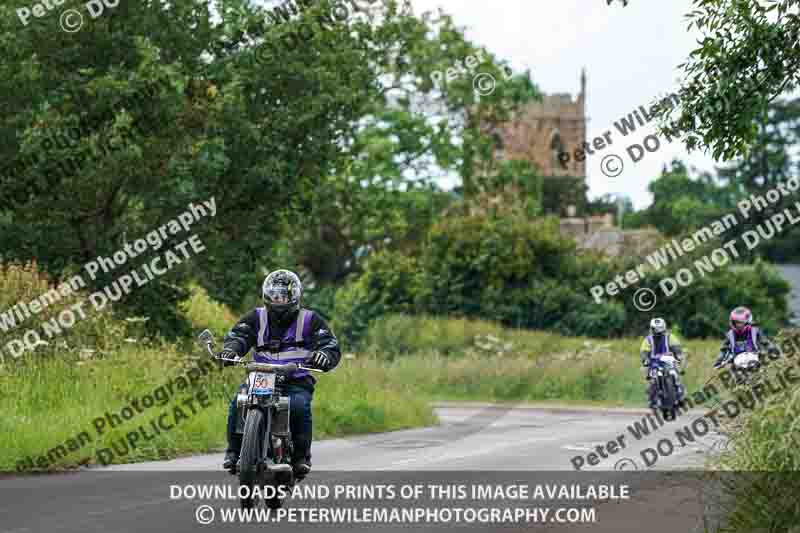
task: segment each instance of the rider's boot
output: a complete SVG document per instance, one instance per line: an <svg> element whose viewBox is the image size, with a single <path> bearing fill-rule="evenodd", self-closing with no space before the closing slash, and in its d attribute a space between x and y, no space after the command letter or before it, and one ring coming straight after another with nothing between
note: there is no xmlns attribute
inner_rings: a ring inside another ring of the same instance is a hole
<svg viewBox="0 0 800 533"><path fill-rule="evenodd" d="M223 464L223 468L233 473L239 458L243 437L243 435L235 432L236 425L237 407L236 398L234 397L229 405L226 434L228 445Z"/></svg>
<svg viewBox="0 0 800 533"><path fill-rule="evenodd" d="M232 450L226 451L224 460L223 464L223 468L227 470L232 470L238 462L239 458L239 453Z"/></svg>
<svg viewBox="0 0 800 533"><path fill-rule="evenodd" d="M647 391L648 394L649 406L652 409L656 409L658 405L657 402L657 393L655 383L651 381L649 384Z"/></svg>
<svg viewBox="0 0 800 533"><path fill-rule="evenodd" d="M293 463L293 470L295 477L299 480L304 478L311 470L311 463L309 458L305 458L307 459L299 460Z"/></svg>
<svg viewBox="0 0 800 533"><path fill-rule="evenodd" d="M238 462L242 443L242 434L234 434L230 436L228 448L226 451L223 466L227 470L233 470Z"/></svg>
<svg viewBox="0 0 800 533"><path fill-rule="evenodd" d="M310 428L300 428L300 430L292 435L294 451L293 456L293 463L292 465L294 474L297 480L303 479L311 470L311 455L310 451L311 445L311 433Z"/></svg>

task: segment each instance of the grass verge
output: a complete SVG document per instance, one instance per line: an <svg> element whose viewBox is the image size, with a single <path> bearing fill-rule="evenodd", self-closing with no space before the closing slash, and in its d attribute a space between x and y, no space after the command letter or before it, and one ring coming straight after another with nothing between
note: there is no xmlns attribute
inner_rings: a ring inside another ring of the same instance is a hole
<svg viewBox="0 0 800 533"><path fill-rule="evenodd" d="M644 388L638 354L640 339L604 341L564 337L550 333L503 329L489 322L439 319L395 317L391 323L380 322L369 336L371 342L358 354L347 354L335 372L321 376L313 402L315 439L417 427L436 423L429 403L436 400L589 402L593 404L643 406ZM180 387L179 375L188 377L187 370L195 363L184 354L198 349L183 350L174 345L136 344L83 359L44 358L21 360L0 377L0 435L0 471L26 470L54 470L101 462L117 463L172 458L183 454L208 452L223 447L228 402L244 376L241 368L210 372L193 386ZM718 347L717 341L692 341L685 344L690 363L685 381L690 391L701 386L710 374L710 366ZM142 403L147 395L162 399L145 408ZM130 444L129 432L141 431L134 446ZM154 424L173 427L157 433ZM123 420L111 428L115 414Z"/></svg>
<svg viewBox="0 0 800 533"><path fill-rule="evenodd" d="M172 458L183 454L209 452L224 447L228 404L245 372L236 368L208 371L203 377L198 370L188 371L197 364L181 355L174 346L129 347L102 359L79 361L48 359L15 366L0 377L0 459L0 471L49 471L74 467L80 464L121 463ZM426 399L413 395L408 384L392 381L380 365L363 361L345 363L335 372L321 376L313 404L315 439L360 433L386 431L433 424L435 419ZM129 433L137 433L135 445L131 446ZM111 428L115 416L122 421ZM148 395L154 402L143 400Z"/></svg>

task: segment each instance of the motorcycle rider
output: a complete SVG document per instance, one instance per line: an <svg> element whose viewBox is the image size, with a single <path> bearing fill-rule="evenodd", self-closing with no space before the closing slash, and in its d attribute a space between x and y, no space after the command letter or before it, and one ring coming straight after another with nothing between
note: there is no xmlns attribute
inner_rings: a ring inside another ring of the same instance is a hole
<svg viewBox="0 0 800 533"><path fill-rule="evenodd" d="M341 356L338 340L323 318L313 311L301 308L302 286L299 276L288 270L276 270L267 275L262 286L263 307L255 308L239 320L225 337L224 348L217 356L229 359L241 359L253 348L253 361L276 364L283 364L293 362L315 367L326 372L337 366ZM312 417L311 404L316 380L307 370L298 370L286 378L286 389L290 404L290 431L294 448L293 469L296 476L300 479L310 472L311 466ZM227 429L228 447L226 451L223 467L230 470L238 463L243 435L235 433L236 419L236 396L229 406ZM234 363L224 363L228 366Z"/></svg>
<svg viewBox="0 0 800 533"><path fill-rule="evenodd" d="M680 341L676 335L667 330L667 326L666 321L662 318L656 317L651 320L650 325L650 334L643 339L640 350L641 361L646 373L646 380L650 382L647 392L648 394L650 408L655 408L657 405L656 397L657 393L656 383L651 380L650 372L650 368L655 360L668 353L672 353L680 365L682 362L682 357L683 353ZM683 386L679 382L678 387L678 398L683 398Z"/></svg>
<svg viewBox="0 0 800 533"><path fill-rule="evenodd" d="M763 349L767 350L769 354L776 355L780 353L777 347L766 336L761 330L753 325L752 313L748 308L740 306L735 308L730 315L730 328L720 348L720 355L712 367L719 368L730 359L742 352L759 352Z"/></svg>

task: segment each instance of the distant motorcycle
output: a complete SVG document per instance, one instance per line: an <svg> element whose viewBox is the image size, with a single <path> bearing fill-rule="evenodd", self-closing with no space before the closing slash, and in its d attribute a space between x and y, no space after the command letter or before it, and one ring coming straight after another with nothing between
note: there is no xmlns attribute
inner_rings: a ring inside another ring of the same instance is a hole
<svg viewBox="0 0 800 533"><path fill-rule="evenodd" d="M254 493L266 494L265 503L268 508L280 508L283 503L283 498L299 480L294 477L292 466L293 445L290 432L289 415L289 397L285 393L283 385L286 376L298 370L323 371L293 363L278 365L215 357L213 333L205 329L198 338L214 359L244 366L248 374L247 385L242 387L237 397L236 433L243 433L240 461L229 471L233 475L238 475L240 487L240 503L243 508L253 508L256 500Z"/></svg>
<svg viewBox="0 0 800 533"><path fill-rule="evenodd" d="M760 353L755 351L747 351L734 355L730 352L720 361L715 366L715 368L721 368L728 364L730 365L736 378L737 383L745 383L750 380L753 375L759 371L762 365Z"/></svg>
<svg viewBox="0 0 800 533"><path fill-rule="evenodd" d="M653 358L650 363L649 373L650 379L654 380L656 387L656 409L661 410L664 420L674 420L677 416L678 410L682 403L684 398L683 389L680 383L679 375L681 372L678 367L677 360L673 354L669 353L657 358Z"/></svg>

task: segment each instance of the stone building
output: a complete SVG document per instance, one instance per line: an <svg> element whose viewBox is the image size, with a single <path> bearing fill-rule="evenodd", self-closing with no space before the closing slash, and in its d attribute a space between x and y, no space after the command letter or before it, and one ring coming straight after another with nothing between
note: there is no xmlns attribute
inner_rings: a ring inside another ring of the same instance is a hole
<svg viewBox="0 0 800 533"><path fill-rule="evenodd" d="M585 102L587 77L584 69L580 78L580 91L575 98L568 93L545 94L540 101L530 102L513 120L499 128L500 146L495 155L497 159L524 160L534 164L543 180L543 204L545 212L562 216L582 216L587 202L586 161L578 161L562 154L571 154L585 142L587 123Z"/></svg>

